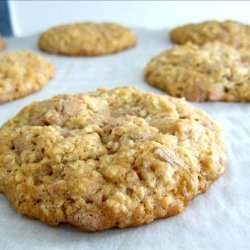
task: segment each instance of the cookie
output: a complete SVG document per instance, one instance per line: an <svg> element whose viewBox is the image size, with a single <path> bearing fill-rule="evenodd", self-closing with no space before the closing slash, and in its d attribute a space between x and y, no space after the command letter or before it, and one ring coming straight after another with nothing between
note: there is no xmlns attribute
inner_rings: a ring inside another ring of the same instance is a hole
<svg viewBox="0 0 250 250"><path fill-rule="evenodd" d="M4 49L5 45L6 46L5 42L1 37L0 35L0 50Z"/></svg>
<svg viewBox="0 0 250 250"><path fill-rule="evenodd" d="M237 48L241 47L245 47L250 48L250 26L232 20L228 20L223 22L213 21L207 21L202 23L196 24L190 24L175 28L170 32L171 39L175 42L179 44L184 44L188 42L191 42L198 45L202 45L206 43L206 42L217 41L228 44Z"/></svg>
<svg viewBox="0 0 250 250"><path fill-rule="evenodd" d="M244 50L238 50L230 46L216 42L199 46L188 44L170 49L153 58L148 64L144 72L145 80L150 84L156 87L164 90L170 95L178 97L184 97L189 100L194 101L216 101L237 102L250 101L250 66L249 53Z"/></svg>
<svg viewBox="0 0 250 250"><path fill-rule="evenodd" d="M32 103L2 126L0 131L0 191L6 195L17 211L30 217L39 219L51 225L57 225L61 223L69 223L81 230L88 231L95 231L115 227L123 228L151 222L157 218L172 216L181 212L188 206L190 200L198 194L207 190L208 186L224 172L225 152L221 139L220 128L202 111L189 104L184 100L142 92L133 88L118 88L109 90L102 89L84 94L66 95L60 95L45 101Z"/></svg>
<svg viewBox="0 0 250 250"><path fill-rule="evenodd" d="M135 46L137 39L134 33L130 30L120 25L112 23L103 23L85 22L83 23L78 23L58 26L50 29L45 32L40 36L39 41L39 48L50 53L51 53L75 56L79 55L88 56L93 56L109 54L113 53Z"/></svg>
<svg viewBox="0 0 250 250"><path fill-rule="evenodd" d="M53 65L48 60L41 56L33 52L23 50L25 51L18 51L4 52L0 53L0 103L2 103L20 98L27 95L37 91L43 87L47 83L49 79L53 77L55 73L55 69Z"/></svg>

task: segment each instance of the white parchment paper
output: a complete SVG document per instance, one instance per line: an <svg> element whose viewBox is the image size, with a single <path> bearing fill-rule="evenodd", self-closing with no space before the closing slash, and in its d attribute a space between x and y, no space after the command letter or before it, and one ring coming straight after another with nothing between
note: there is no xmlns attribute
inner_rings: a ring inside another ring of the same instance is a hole
<svg viewBox="0 0 250 250"><path fill-rule="evenodd" d="M172 218L159 220L149 225L126 229L112 229L97 233L85 233L78 231L69 225L62 225L54 228L16 213L5 197L0 194L0 249L82 249L86 250L99 249L119 250L128 249L250 249L250 103L218 103L193 103L208 112L222 127L227 146L228 156L228 164L224 175L210 187L206 193L195 198L185 212ZM128 85L136 86L145 91L150 91L165 94L143 82L143 69L150 58L163 50L172 46L167 37L167 30L157 31L151 31L139 29L135 29L139 39L137 47L112 55L92 58L55 56L40 52L37 48L37 36L22 38L12 38L7 40L8 50L21 49L25 48L39 52L48 58L56 65L57 71L56 77L45 86L41 91L19 100L0 105L0 125L17 113L20 109L34 100L41 100L49 98L59 93L78 93L93 90L99 87L112 87Z"/></svg>

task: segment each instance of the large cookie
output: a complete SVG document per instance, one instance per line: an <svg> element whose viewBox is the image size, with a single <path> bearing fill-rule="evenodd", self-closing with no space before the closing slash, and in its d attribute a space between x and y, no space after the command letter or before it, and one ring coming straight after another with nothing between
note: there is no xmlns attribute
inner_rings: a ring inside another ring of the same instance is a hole
<svg viewBox="0 0 250 250"><path fill-rule="evenodd" d="M33 52L29 51L13 51L11 52L4 52L0 53L0 103L2 103L16 99L20 98L27 95L37 91L43 87L47 83L49 79L53 77L55 73L55 69L52 63L43 57Z"/></svg>
<svg viewBox="0 0 250 250"><path fill-rule="evenodd" d="M45 32L40 36L39 41L39 45L42 50L52 53L68 55L76 55L93 56L100 55L109 54L123 50L127 48L135 46L137 39L134 33L130 30L120 25L111 23L102 23L87 22L83 23L78 23L58 26L50 29Z"/></svg>
<svg viewBox="0 0 250 250"><path fill-rule="evenodd" d="M6 195L17 211L31 217L39 219L51 225L56 225L60 223L69 223L82 230L93 231L116 227L121 228L149 223L155 219L174 215L184 210L192 199L198 194L205 191L211 183L219 177L224 171L225 152L221 139L220 129L204 112L194 107L183 100L170 97L144 93L132 88L119 88L110 90L102 89L84 94L68 95L60 95L48 100L40 102L35 102L25 108L13 118L3 125L0 131L0 191Z"/></svg>
<svg viewBox="0 0 250 250"><path fill-rule="evenodd" d="M212 21L207 21L202 23L196 24L190 24L175 28L170 32L171 39L175 42L179 44L183 44L187 42L191 42L200 45L202 45L207 42L214 41L219 41L231 45L235 47L246 47L250 48L250 26L232 20L228 20L224 22Z"/></svg>
<svg viewBox="0 0 250 250"><path fill-rule="evenodd" d="M144 72L146 81L154 86L164 90L171 95L178 97L185 97L189 100L194 101L224 101L231 102L250 101L250 66L249 53L244 50L237 50L230 46L224 44L218 43L208 43L202 46L198 46L190 44L184 45L170 49L153 58L148 64Z"/></svg>

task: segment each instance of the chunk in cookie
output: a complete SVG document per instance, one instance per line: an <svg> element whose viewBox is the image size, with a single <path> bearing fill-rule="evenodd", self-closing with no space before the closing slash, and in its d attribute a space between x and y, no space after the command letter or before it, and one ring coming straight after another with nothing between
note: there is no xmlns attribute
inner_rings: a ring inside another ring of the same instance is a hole
<svg viewBox="0 0 250 250"><path fill-rule="evenodd" d="M180 99L143 92L132 88L118 88L109 90L102 89L84 94L60 95L45 101L32 103L2 126L0 130L0 189L19 212L28 216L39 219L51 225L62 223L70 223L81 230L94 231L115 227L121 228L149 223L156 219L171 216L182 212L196 195L207 190L208 186L224 172L225 152L221 137L220 128L202 111Z"/></svg>

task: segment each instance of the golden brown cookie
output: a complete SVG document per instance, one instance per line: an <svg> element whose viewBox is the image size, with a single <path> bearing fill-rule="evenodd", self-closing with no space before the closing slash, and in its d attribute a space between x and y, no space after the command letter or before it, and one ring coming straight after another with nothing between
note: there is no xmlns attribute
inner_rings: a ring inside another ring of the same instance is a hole
<svg viewBox="0 0 250 250"><path fill-rule="evenodd" d="M250 48L250 26L232 20L228 20L223 22L215 21L207 21L202 23L194 24L190 24L175 28L170 32L171 39L175 42L179 44L183 44L189 42L191 42L195 44L202 45L207 42L215 41L219 41L233 46L237 48L240 47L246 47Z"/></svg>
<svg viewBox="0 0 250 250"><path fill-rule="evenodd" d="M99 55L110 54L116 52L135 46L137 39L134 33L130 30L120 25L112 23L102 23L86 22L84 23L78 23L58 26L50 29L45 32L40 36L39 41L39 47L43 50L51 53L68 55L75 56L79 55L88 56L95 56Z"/></svg>
<svg viewBox="0 0 250 250"><path fill-rule="evenodd" d="M0 50L4 49L4 48L6 45L5 41L1 38L1 35L0 37Z"/></svg>
<svg viewBox="0 0 250 250"><path fill-rule="evenodd" d="M250 101L250 67L249 52L242 50L241 51L227 45L219 43L208 43L200 47L195 45L189 44L184 45L170 49L153 58L148 64L144 72L145 80L150 84L164 90L169 94L178 97L186 97L186 99L193 101L222 101L233 102Z"/></svg>
<svg viewBox="0 0 250 250"><path fill-rule="evenodd" d="M68 95L60 95L45 101L32 103L3 125L0 131L0 191L6 195L17 211L30 217L37 218L51 225L57 225L61 223L70 223L81 230L94 231L115 227L121 228L149 223L156 219L174 215L184 210L188 205L190 200L198 194L207 190L208 186L224 172L225 152L221 137L220 128L202 111L189 104L182 99L141 92L132 88L118 88L109 90L102 89L84 94Z"/></svg>
<svg viewBox="0 0 250 250"><path fill-rule="evenodd" d="M53 77L55 73L55 69L52 63L43 57L33 52L24 50L25 51L18 51L4 52L0 53L0 103L2 103L20 98L27 95L37 91L43 87L47 83L49 79Z"/></svg>

